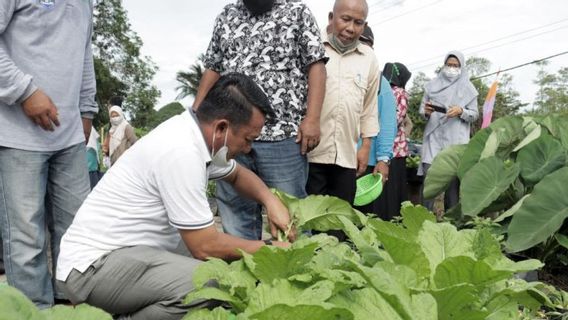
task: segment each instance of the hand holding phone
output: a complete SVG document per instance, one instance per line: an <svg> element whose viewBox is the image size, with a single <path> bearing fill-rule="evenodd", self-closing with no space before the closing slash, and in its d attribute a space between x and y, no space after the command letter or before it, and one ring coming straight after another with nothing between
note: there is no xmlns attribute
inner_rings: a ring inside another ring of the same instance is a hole
<svg viewBox="0 0 568 320"><path fill-rule="evenodd" d="M444 113L444 115L447 111L447 109L441 106L435 105L431 103L429 103L430 107L436 112Z"/></svg>

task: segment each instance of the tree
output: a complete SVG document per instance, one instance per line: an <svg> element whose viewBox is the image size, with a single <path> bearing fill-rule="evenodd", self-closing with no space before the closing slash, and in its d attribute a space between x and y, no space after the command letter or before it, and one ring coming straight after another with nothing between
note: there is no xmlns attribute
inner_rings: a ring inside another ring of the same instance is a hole
<svg viewBox="0 0 568 320"><path fill-rule="evenodd" d="M179 93L175 100L180 100L188 96L195 96L196 95L200 80L204 71L203 61L205 55L201 54L193 65L190 66L189 71L179 71L176 76L176 80L181 84L175 90L180 92Z"/></svg>
<svg viewBox="0 0 568 320"><path fill-rule="evenodd" d="M178 102L173 102L164 106L157 111L153 116L150 122L149 121L148 129L153 129L159 125L163 122L174 116L179 114L185 111L185 108Z"/></svg>
<svg viewBox="0 0 568 320"><path fill-rule="evenodd" d="M537 63L541 67L537 75L537 79L533 82L539 86L534 104L536 108L535 113L547 114L554 113L568 113L568 67L563 67L555 74L551 74L546 71L545 68L548 64L547 60Z"/></svg>
<svg viewBox="0 0 568 320"><path fill-rule="evenodd" d="M421 141L422 139L426 121L419 113L419 108L423 97L424 91L424 87L431 79L426 76L424 72L419 72L413 80L412 85L408 91L409 95L407 116L411 116L410 117L413 123L413 129L411 134L410 139L415 140Z"/></svg>
<svg viewBox="0 0 568 320"><path fill-rule="evenodd" d="M101 123L108 118L105 106L109 98L114 95L125 95L126 97L123 107L125 111L132 118L133 126L145 127L154 112L154 106L160 94L159 90L150 82L158 69L149 57L141 55L140 51L143 44L141 38L132 30L128 18L127 13L122 6L121 0L99 1L95 8L93 40L95 61L95 68L98 89L97 98L101 111L97 117L95 123Z"/></svg>

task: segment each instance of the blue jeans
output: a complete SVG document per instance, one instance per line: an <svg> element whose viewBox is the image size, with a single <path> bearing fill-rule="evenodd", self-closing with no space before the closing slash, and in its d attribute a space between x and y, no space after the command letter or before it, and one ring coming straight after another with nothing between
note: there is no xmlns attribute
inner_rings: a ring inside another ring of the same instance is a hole
<svg viewBox="0 0 568 320"><path fill-rule="evenodd" d="M269 187L278 189L300 198L307 196L305 189L308 173L308 164L306 156L301 155L299 144L295 143L295 137L281 141L275 142L254 142L250 153L245 155L239 155L236 159L239 164L251 170L259 176ZM261 205L251 200L240 197L228 182L218 181L216 192L218 207L224 231L230 234L241 238L253 240L261 239L262 233L262 226Z"/></svg>
<svg viewBox="0 0 568 320"><path fill-rule="evenodd" d="M0 147L0 222L8 284L19 289L40 308L53 306L54 297L63 298L62 294L55 293L53 279L50 273L50 269L55 272L61 238L71 223L75 214L90 191L84 142L59 151L49 152L39 152ZM52 268L48 266L48 255L47 232L50 232Z"/></svg>

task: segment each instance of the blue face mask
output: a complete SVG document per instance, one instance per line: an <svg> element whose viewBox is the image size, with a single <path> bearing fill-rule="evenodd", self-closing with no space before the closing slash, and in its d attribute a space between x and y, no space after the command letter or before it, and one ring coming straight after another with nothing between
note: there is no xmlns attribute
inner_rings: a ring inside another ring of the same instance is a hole
<svg viewBox="0 0 568 320"><path fill-rule="evenodd" d="M231 165L229 160L227 157L229 149L228 148L227 143L227 139L229 130L228 126L226 132L226 133L224 141L224 144L216 153L215 150L214 144L215 140L215 131L213 135L212 145L211 158L212 158L211 163L213 165L220 168L228 167Z"/></svg>

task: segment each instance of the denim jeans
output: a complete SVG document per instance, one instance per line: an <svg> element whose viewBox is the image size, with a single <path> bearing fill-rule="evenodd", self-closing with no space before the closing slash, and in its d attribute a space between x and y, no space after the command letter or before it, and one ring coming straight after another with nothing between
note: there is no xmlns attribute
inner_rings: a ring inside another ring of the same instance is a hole
<svg viewBox="0 0 568 320"><path fill-rule="evenodd" d="M254 142L250 154L239 155L236 159L239 164L251 170L259 176L268 187L281 190L299 198L303 198L307 195L305 189L308 173L308 164L306 156L301 155L299 144L295 143L295 137L281 141L275 142ZM239 196L229 183L218 181L216 192L218 207L224 231L230 234L241 238L253 240L261 239L262 233L262 226L261 205L253 201Z"/></svg>
<svg viewBox="0 0 568 320"><path fill-rule="evenodd" d="M61 238L71 223L77 210L90 191L84 142L62 150L50 152L29 151L0 147L0 222L3 244L6 272L8 284L19 289L40 308L50 307L54 301L54 296L63 299L63 295L57 294L54 289L54 281L49 270L55 271ZM51 256L53 263L51 269L48 263L48 239L51 240ZM49 231L50 237L46 236Z"/></svg>

